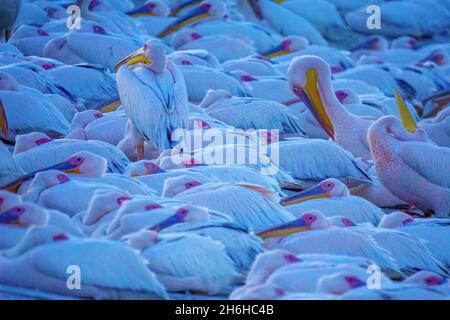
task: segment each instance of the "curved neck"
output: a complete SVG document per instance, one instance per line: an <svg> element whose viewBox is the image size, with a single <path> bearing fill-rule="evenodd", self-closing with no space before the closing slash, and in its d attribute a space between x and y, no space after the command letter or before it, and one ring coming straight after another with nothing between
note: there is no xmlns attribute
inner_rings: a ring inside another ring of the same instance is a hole
<svg viewBox="0 0 450 320"><path fill-rule="evenodd" d="M330 77L323 76L318 78L318 87L321 98L325 109L331 121L335 123L352 116L336 97L334 89Z"/></svg>

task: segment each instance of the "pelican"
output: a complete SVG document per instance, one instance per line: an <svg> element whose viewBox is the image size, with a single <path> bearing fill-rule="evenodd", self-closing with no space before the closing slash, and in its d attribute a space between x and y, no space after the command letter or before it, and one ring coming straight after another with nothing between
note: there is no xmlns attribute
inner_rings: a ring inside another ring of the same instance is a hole
<svg viewBox="0 0 450 320"><path fill-rule="evenodd" d="M367 222L376 225L380 222L384 215L382 210L364 199L356 196L351 196L347 187L339 180L331 178L323 181L321 183L299 193L291 195L281 199L281 203L285 208L296 216L300 215L304 212L311 210L319 210L328 217L336 215L342 215L350 217L354 221L358 223L363 223Z"/></svg>
<svg viewBox="0 0 450 320"><path fill-rule="evenodd" d="M278 149L280 154L279 164L280 168L291 174L296 179L306 182L311 182L321 181L330 177L340 179L346 182L358 181L359 182L370 182L371 180L365 170L365 166L362 162L355 158L348 152L332 142L315 139L291 138L291 139L270 144L270 148Z"/></svg>
<svg viewBox="0 0 450 320"><path fill-rule="evenodd" d="M134 134L137 141L136 153L138 160L144 159L144 140L151 140L161 151L170 147L172 130L185 128L187 123L188 104L186 86L182 75L174 64L166 59L163 49L159 44L150 40L143 48L119 62L116 66L118 70L117 79L119 93L126 113L131 120Z"/></svg>
<svg viewBox="0 0 450 320"><path fill-rule="evenodd" d="M382 30L377 30L379 34L394 37L400 36L407 34L415 37L432 36L438 33L448 27L448 20L449 14L447 9L441 4L437 2L428 0L419 3L412 1L403 1L389 2L380 4L380 10L385 13L381 18L381 24L385 26ZM353 30L364 33L373 33L374 30L367 29L367 15L366 11L367 5L357 10L350 12L345 15L345 19L348 24ZM400 28L398 21L406 21ZM425 21L433 21L433 23L425 23Z"/></svg>
<svg viewBox="0 0 450 320"><path fill-rule="evenodd" d="M113 299L135 299L140 298L167 299L167 294L163 286L146 267L146 262L134 252L125 246L111 242L82 239L70 236L57 227L34 227L29 229L27 233L17 245L9 250L2 252L0 263L0 284L40 290L70 296L76 296L80 298ZM83 271L83 284L80 290L70 290L67 285L66 272L68 267L75 264ZM107 267L114 264L114 269Z"/></svg>
<svg viewBox="0 0 450 320"><path fill-rule="evenodd" d="M108 34L92 33L80 32L75 30L67 33L48 42L44 48L44 56L50 58L56 59L68 64L72 64L87 63L100 65L112 71L117 62L125 56L136 50L141 46L141 42L130 39Z"/></svg>
<svg viewBox="0 0 450 320"><path fill-rule="evenodd" d="M450 158L450 151L446 148L438 147L423 140L424 130L418 130L412 135L403 128L400 120L391 116L380 118L371 126L368 134L371 151L375 162L378 175L381 181L389 191L402 200L416 206L422 210L432 210L439 217L448 217L450 212L450 178L445 169ZM438 169L442 166L442 170Z"/></svg>
<svg viewBox="0 0 450 320"><path fill-rule="evenodd" d="M43 56L43 50L48 41L53 39L59 35L57 34L50 34L43 29L35 26L22 25L14 31L8 42L18 48L24 55L29 56Z"/></svg>
<svg viewBox="0 0 450 320"><path fill-rule="evenodd" d="M6 0L2 5L0 13L0 21L1 19L0 28L0 39L8 41L9 38L14 25L17 18L21 9L21 5L22 1L20 0Z"/></svg>
<svg viewBox="0 0 450 320"><path fill-rule="evenodd" d="M251 129L256 129L279 130L280 134L306 136L306 134L302 128L297 118L291 115L287 109L282 105L274 101L244 97L235 97L225 90L209 90L199 106L205 108L207 113L212 117L220 120L229 125L246 130Z"/></svg>
<svg viewBox="0 0 450 320"><path fill-rule="evenodd" d="M406 286L401 285L397 286L393 286L388 288L382 288L379 290L371 290L366 287L362 286L353 290L347 292L341 296L341 300L420 300L424 299L429 300L447 300L448 296L444 293L433 288L424 287L418 286Z"/></svg>
<svg viewBox="0 0 450 320"><path fill-rule="evenodd" d="M127 122L127 116L122 112L114 112L103 115L101 112L93 110L89 110L75 114L68 133L65 138L68 139L93 140L105 141L113 145L118 145L123 138L126 130Z"/></svg>
<svg viewBox="0 0 450 320"><path fill-rule="evenodd" d="M86 141L66 139L58 139L37 146L25 152L16 155L14 159L22 168L25 172L30 173L53 166L66 160L75 153L81 151L87 151L99 155L107 160L107 170L114 173L115 172L120 173L124 172L129 163L129 162L125 155L117 148L105 142L99 141Z"/></svg>
<svg viewBox="0 0 450 320"><path fill-rule="evenodd" d="M166 179L163 194L172 194L175 199L192 203L197 205L204 206L231 216L234 222L243 227L258 231L278 223L286 222L294 219L293 215L281 207L274 201L277 197L274 191L259 186L242 183L203 183L193 180L187 176L180 176L180 177ZM233 197L234 201L231 202L223 201L229 197ZM246 207L245 213L242 212L242 206Z"/></svg>
<svg viewBox="0 0 450 320"><path fill-rule="evenodd" d="M424 240L428 248L438 260L448 268L450 265L450 257L448 249L448 239L449 235L448 230L449 221L441 219L415 219L409 215L403 212L398 211L384 216L379 225L380 228L394 229Z"/></svg>
<svg viewBox="0 0 450 320"><path fill-rule="evenodd" d="M151 262L148 266L156 275L158 279L165 287L170 292L181 292L188 291L205 293L209 295L214 295L226 292L240 276L232 261L228 256L223 245L219 242L193 234L178 233L162 235L152 231L144 230L126 237L129 246L140 251L141 256Z"/></svg>
<svg viewBox="0 0 450 320"><path fill-rule="evenodd" d="M327 63L319 57L311 56L303 56L293 60L288 72L288 79L293 92L303 100L308 108L318 121L323 129L327 132L329 136L345 149L351 152L354 156L363 158L365 160L371 160L371 155L367 138L367 130L371 123L371 121L357 117L346 110L336 97L331 81L331 76L330 69Z"/></svg>
<svg viewBox="0 0 450 320"><path fill-rule="evenodd" d="M222 66L217 58L212 54L204 50L199 49L197 50L178 50L168 54L167 58L175 63L175 64L183 66L187 66L191 65L207 67L208 68L222 70Z"/></svg>
<svg viewBox="0 0 450 320"><path fill-rule="evenodd" d="M229 73L229 72L237 70L241 70L246 73L256 76L283 76L274 65L269 61L255 57L246 57L241 59L231 60L226 61L222 64L224 71Z"/></svg>
<svg viewBox="0 0 450 320"><path fill-rule="evenodd" d="M253 8L255 8L258 13L260 19L264 18L275 30L284 35L297 35L305 37L311 43L321 45L327 45L327 41L322 36L312 23L288 9L276 3L269 0L261 0L257 1L253 0L249 0Z"/></svg>
<svg viewBox="0 0 450 320"><path fill-rule="evenodd" d="M316 253L363 257L371 260L382 269L386 269L390 271L399 272L399 267L389 252L379 247L373 239L368 236L352 231L346 228L334 228L324 215L319 211L306 211L299 218L290 222L273 227L256 234L265 240L265 246L269 248L278 248L288 250L295 254Z"/></svg>
<svg viewBox="0 0 450 320"><path fill-rule="evenodd" d="M236 59L246 57L255 54L256 52L249 40L243 37L239 38L225 35L208 36L204 37L192 29L186 28L176 32L172 38L172 46L178 50L187 50L202 49L207 51L217 57L220 62L224 62L228 60Z"/></svg>
<svg viewBox="0 0 450 320"><path fill-rule="evenodd" d="M14 141L15 135L28 133L38 131L51 135L56 135L66 134L68 127L68 122L51 101L44 95L29 88L21 87L14 78L7 73L0 71L0 117L1 137L7 140ZM27 113L27 117L23 116Z"/></svg>
<svg viewBox="0 0 450 320"><path fill-rule="evenodd" d="M421 239L399 231L381 228L377 228L369 226L358 226L349 218L336 216L329 219L332 225L342 227L349 227L354 231L371 236L377 243L381 247L390 252L395 259L400 268L403 273L408 274L414 273L418 270L423 270L435 272L446 276L448 273L445 266L434 257L425 244L425 242ZM408 255L404 254L408 251Z"/></svg>
<svg viewBox="0 0 450 320"><path fill-rule="evenodd" d="M114 217L117 211L122 205L126 201L131 199L130 195L126 192L115 192L117 191L104 192L100 190L96 192L90 201L86 211L76 214L72 219L83 231L86 235L93 236L94 233L105 226L108 226Z"/></svg>

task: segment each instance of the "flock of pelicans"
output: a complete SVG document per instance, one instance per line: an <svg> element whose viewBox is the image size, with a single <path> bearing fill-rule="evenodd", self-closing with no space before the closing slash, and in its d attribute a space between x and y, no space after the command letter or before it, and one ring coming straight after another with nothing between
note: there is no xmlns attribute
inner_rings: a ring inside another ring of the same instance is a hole
<svg viewBox="0 0 450 320"><path fill-rule="evenodd" d="M448 299L450 295L450 110L449 105L450 79L450 2L437 0L370 1L366 0L208 0L204 1L168 0L133 1L129 0L1 0L0 30L5 41L0 46L0 285L72 297L101 299L170 298L187 293L189 298L209 296L236 299ZM180 128L194 137L213 131L243 138L214 144L202 139L197 149L177 146L172 134ZM243 163L206 163L205 156L231 151L243 156ZM380 30L368 29L366 5L377 4L382 15ZM79 267L81 289L68 287L69 266ZM248 154L256 141L267 150L258 163L251 162ZM277 170L264 175L266 164ZM276 164L270 155L280 153Z"/></svg>

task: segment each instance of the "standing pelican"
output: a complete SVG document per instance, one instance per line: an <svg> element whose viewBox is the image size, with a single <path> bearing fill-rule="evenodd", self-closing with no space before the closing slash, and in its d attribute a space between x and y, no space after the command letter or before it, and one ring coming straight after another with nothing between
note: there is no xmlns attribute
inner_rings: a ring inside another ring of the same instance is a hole
<svg viewBox="0 0 450 320"><path fill-rule="evenodd" d="M367 130L372 121L357 117L345 109L336 96L331 81L331 73L329 65L321 58L314 56L302 56L293 60L288 71L288 80L293 91L297 96L303 100L308 108L318 121L321 126L336 142L355 156L367 160L371 159L371 156L367 139Z"/></svg>
<svg viewBox="0 0 450 320"><path fill-rule="evenodd" d="M388 116L380 119L369 128L368 136L371 150L376 166L378 176L387 189L400 199L416 206L422 210L432 210L439 217L448 217L450 213L450 175L448 169L450 165L450 149L441 147L425 142L421 134L425 134L423 130L417 130L415 134L411 134L404 130L400 120L392 116Z"/></svg>
<svg viewBox="0 0 450 320"><path fill-rule="evenodd" d="M161 151L170 148L172 130L186 128L188 116L188 104L186 87L183 77L176 66L172 62L167 61L162 46L154 41L149 41L141 49L125 58L116 65L118 90L126 113L131 121L137 145L136 149L137 159L141 161L144 157L144 140L150 141Z"/></svg>

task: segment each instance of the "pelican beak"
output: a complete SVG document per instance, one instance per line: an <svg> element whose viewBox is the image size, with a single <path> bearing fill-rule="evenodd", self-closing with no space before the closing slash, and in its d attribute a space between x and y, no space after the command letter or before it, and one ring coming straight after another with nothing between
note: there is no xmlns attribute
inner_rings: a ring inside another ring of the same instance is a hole
<svg viewBox="0 0 450 320"><path fill-rule="evenodd" d="M265 57L271 59L275 57L282 56L288 54L292 52L291 50L287 49L281 44L276 47L262 54Z"/></svg>
<svg viewBox="0 0 450 320"><path fill-rule="evenodd" d="M8 138L8 135L9 129L7 120L6 115L2 101L0 100L0 130L5 138Z"/></svg>
<svg viewBox="0 0 450 320"><path fill-rule="evenodd" d="M310 188L303 191L284 198L279 202L283 206L287 206L304 202L309 200L325 198L330 198L329 194L328 194L324 191L320 185L316 185L316 186Z"/></svg>
<svg viewBox="0 0 450 320"><path fill-rule="evenodd" d="M14 214L12 209L10 209L1 213L0 214L0 224L18 225L20 226L21 224L19 220L20 219L20 215L16 214Z"/></svg>
<svg viewBox="0 0 450 320"><path fill-rule="evenodd" d="M181 11L199 4L204 0L191 0L189 1L183 2L183 3L176 7L172 9L171 16L177 16Z"/></svg>
<svg viewBox="0 0 450 320"><path fill-rule="evenodd" d="M316 69L310 69L307 73L306 79L307 79L305 86L301 92L295 94L304 102L306 106L318 121L320 125L331 138L334 139L334 128L332 123L327 114L323 103L320 94L317 84L318 80L318 74Z"/></svg>
<svg viewBox="0 0 450 320"><path fill-rule="evenodd" d="M209 10L205 8L201 5L199 5L178 18L175 22L170 25L157 35L158 38L163 38L181 29L186 26L194 23L206 18L210 17Z"/></svg>
<svg viewBox="0 0 450 320"><path fill-rule="evenodd" d="M265 240L266 239L282 237L288 236L288 235L300 232L311 230L311 227L307 224L305 220L301 218L295 220L263 231L257 233L256 235Z"/></svg>
<svg viewBox="0 0 450 320"><path fill-rule="evenodd" d="M406 104L404 100L398 92L398 91L394 89L394 93L396 101L396 102L400 115L403 125L406 130L411 133L415 133L418 128L418 126L409 110L408 109Z"/></svg>
<svg viewBox="0 0 450 320"><path fill-rule="evenodd" d="M144 48L141 48L134 52L123 59L117 63L114 68L117 72L121 66L124 65L130 66L134 65L138 63L149 64L147 65L152 64L150 60L146 55L144 51Z"/></svg>
<svg viewBox="0 0 450 320"><path fill-rule="evenodd" d="M103 113L109 113L114 111L118 109L121 105L121 101L119 96L115 96L105 101L97 106L95 109Z"/></svg>
<svg viewBox="0 0 450 320"><path fill-rule="evenodd" d="M144 5L139 8L137 8L126 13L129 16L136 18L144 16L152 16L156 15L152 12L153 8L150 8L146 5Z"/></svg>
<svg viewBox="0 0 450 320"><path fill-rule="evenodd" d="M176 224L181 223L184 221L178 214L174 214L168 218L148 228L148 230L159 232L164 229Z"/></svg>

